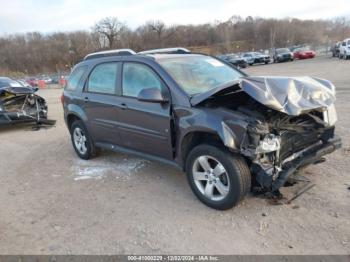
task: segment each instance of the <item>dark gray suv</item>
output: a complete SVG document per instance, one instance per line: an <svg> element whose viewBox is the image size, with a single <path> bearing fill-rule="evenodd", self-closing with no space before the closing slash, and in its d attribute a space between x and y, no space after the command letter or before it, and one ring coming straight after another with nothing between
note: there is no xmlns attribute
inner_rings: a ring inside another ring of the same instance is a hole
<svg viewBox="0 0 350 262"><path fill-rule="evenodd" d="M121 54L109 52L104 55L91 55L73 68L62 97L65 120L70 132L73 146L79 157L88 159L95 155L98 147L132 154L173 165L186 172L189 184L195 195L205 204L215 209L228 209L235 205L251 190L278 195L280 189L300 168L323 161L323 156L340 147L341 142L334 134L334 124L336 120L336 113L334 108L335 88L328 80L308 77L250 77L227 63L206 55L166 49L152 52Z"/></svg>

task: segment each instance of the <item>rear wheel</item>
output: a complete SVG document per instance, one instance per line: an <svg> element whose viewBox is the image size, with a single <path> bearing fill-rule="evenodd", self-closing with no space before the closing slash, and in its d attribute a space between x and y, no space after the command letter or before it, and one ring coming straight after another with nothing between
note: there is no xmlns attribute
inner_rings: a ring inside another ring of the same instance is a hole
<svg viewBox="0 0 350 262"><path fill-rule="evenodd" d="M94 156L95 149L90 136L85 126L81 120L77 120L72 123L70 130L72 143L75 150L78 156L83 159L87 160Z"/></svg>
<svg viewBox="0 0 350 262"><path fill-rule="evenodd" d="M251 181L251 175L249 169L246 164L244 159L240 155L235 155L223 149L214 146L202 144L196 147L190 152L186 164L186 170L188 181L192 190L199 200L208 206L215 209L223 210L231 208L244 198L245 195L250 191Z"/></svg>

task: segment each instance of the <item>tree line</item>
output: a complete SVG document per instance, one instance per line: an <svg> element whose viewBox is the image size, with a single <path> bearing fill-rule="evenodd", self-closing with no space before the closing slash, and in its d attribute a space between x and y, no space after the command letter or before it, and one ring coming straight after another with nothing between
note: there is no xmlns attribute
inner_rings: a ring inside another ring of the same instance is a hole
<svg viewBox="0 0 350 262"><path fill-rule="evenodd" d="M233 16L228 21L193 25L167 25L161 21L149 21L135 29L131 29L126 23L122 22L115 17L108 17L96 22L90 31L58 32L47 34L33 32L22 34L4 35L0 37L0 74L26 74L49 73L67 71L89 53L102 50L120 48L128 48L138 51L157 48L179 46L186 47L194 51L214 54L230 52L236 52L265 49L276 47L283 47L308 43L314 45L324 44L329 45L350 36L350 19L344 17L330 20L302 20L293 18L273 19Z"/></svg>

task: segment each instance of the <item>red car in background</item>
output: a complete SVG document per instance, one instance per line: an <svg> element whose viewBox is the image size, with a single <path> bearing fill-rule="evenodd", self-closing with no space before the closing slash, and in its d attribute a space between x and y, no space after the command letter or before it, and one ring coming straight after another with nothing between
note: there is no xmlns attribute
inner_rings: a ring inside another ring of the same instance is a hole
<svg viewBox="0 0 350 262"><path fill-rule="evenodd" d="M315 51L303 48L297 48L299 49L295 49L293 53L295 59L303 59L314 58L316 55Z"/></svg>
<svg viewBox="0 0 350 262"><path fill-rule="evenodd" d="M34 87L38 86L38 79L37 78L29 77L31 78L27 78L26 81L30 86Z"/></svg>

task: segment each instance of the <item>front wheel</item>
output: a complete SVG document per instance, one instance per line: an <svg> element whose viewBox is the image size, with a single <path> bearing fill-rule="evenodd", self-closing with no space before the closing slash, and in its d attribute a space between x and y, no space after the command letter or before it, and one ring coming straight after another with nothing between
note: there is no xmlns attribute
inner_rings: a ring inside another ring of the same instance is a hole
<svg viewBox="0 0 350 262"><path fill-rule="evenodd" d="M245 161L241 156L233 154L226 150L214 146L202 144L196 147L190 152L186 164L186 171L188 181L192 190L199 200L208 206L215 209L224 210L231 208L244 198L245 195L250 191L251 183L251 175L248 167Z"/></svg>

